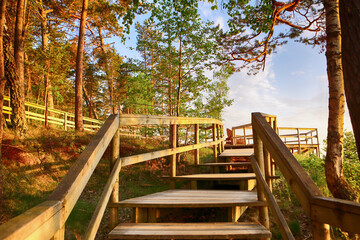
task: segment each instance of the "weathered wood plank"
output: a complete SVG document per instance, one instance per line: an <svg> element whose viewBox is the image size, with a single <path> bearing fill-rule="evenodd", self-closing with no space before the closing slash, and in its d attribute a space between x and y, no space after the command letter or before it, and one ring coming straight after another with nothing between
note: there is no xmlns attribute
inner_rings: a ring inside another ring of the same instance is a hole
<svg viewBox="0 0 360 240"><path fill-rule="evenodd" d="M211 174L195 174L178 176L172 177L176 179L191 180L243 180L256 179L256 177L254 173L213 173Z"/></svg>
<svg viewBox="0 0 360 240"><path fill-rule="evenodd" d="M122 224L115 228L109 235L109 239L225 239L235 238L238 239L245 239L264 238L271 237L271 233L265 228L262 225L254 223L155 223L157 224L151 223L136 224L126 223L127 224Z"/></svg>
<svg viewBox="0 0 360 240"><path fill-rule="evenodd" d="M254 155L254 149L250 148L246 148L244 149L227 149L218 156L221 157L250 157L253 153Z"/></svg>
<svg viewBox="0 0 360 240"><path fill-rule="evenodd" d="M359 225L360 221L360 204L353 202L345 200L338 199L325 197L314 197L311 202L312 202L311 220L312 219L319 222L323 222L340 228L343 230L355 233L360 233L360 229Z"/></svg>
<svg viewBox="0 0 360 240"><path fill-rule="evenodd" d="M25 238L34 239L48 239L52 238L57 231L65 224L64 220L62 216L62 205L60 201L46 201L30 209L24 213L16 217L1 225L0 226L0 239L12 240L27 239Z"/></svg>
<svg viewBox="0 0 360 240"><path fill-rule="evenodd" d="M169 191L160 192L140 197L124 200L112 205L116 205L120 207L148 207L166 208L171 207L180 208L187 207L191 208L196 207L222 207L245 206L264 206L266 203L257 200L257 196L256 192L252 191L217 190L167 190Z"/></svg>
<svg viewBox="0 0 360 240"><path fill-rule="evenodd" d="M140 115L124 114L120 114L120 124L121 126L142 125L162 125L183 124L210 124L214 123L222 125L222 123L220 120L207 118L198 118L178 117L162 116Z"/></svg>
<svg viewBox="0 0 360 240"><path fill-rule="evenodd" d="M246 166L251 165L251 162L220 162L216 163L212 163L200 164L196 166L208 166L212 167L219 166Z"/></svg>

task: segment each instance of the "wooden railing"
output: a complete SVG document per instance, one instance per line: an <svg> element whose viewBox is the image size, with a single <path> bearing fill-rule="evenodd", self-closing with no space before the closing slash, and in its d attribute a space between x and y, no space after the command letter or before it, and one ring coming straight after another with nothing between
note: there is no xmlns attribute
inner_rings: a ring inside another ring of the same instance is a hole
<svg viewBox="0 0 360 240"><path fill-rule="evenodd" d="M166 156L171 156L171 176L176 176L176 154L190 151L194 152L195 165L199 163L199 149L205 147L213 147L214 154L217 158L217 151L223 151L224 147L224 143L223 126L221 122L215 119L171 117L162 117L135 115L111 115L106 121L100 129L93 137L85 149L60 183L51 195L48 200L40 204L0 226L0 239L64 239L65 224L70 214L99 162L108 146L112 146L110 163L112 169L99 201L86 231L84 239L94 239L100 223L105 211L106 206L110 205L110 228L116 227L118 220L118 212L117 207L110 204L118 201L118 197L119 181L118 177L122 166L126 166ZM137 155L129 157L119 158L120 154L120 145L119 128L131 125L166 125L170 126L170 148L154 152ZM176 143L177 137L177 125L193 125L194 131L194 144L178 147ZM200 125L208 125L212 125L213 137L213 141L200 143L199 137Z"/></svg>
<svg viewBox="0 0 360 240"><path fill-rule="evenodd" d="M359 223L360 221L360 204L354 202L332 198L324 197L319 189L298 162L278 135L274 129L268 122L269 116L259 113L252 113L252 125L254 137L254 145L255 157L263 174L267 180L267 184L269 184L271 173L271 159L273 159L304 209L306 214L312 220L313 239L330 239L329 225L341 228L342 230L354 233L360 233ZM266 219L267 209L260 212L260 219ZM286 240L287 238L283 235Z"/></svg>
<svg viewBox="0 0 360 240"><path fill-rule="evenodd" d="M319 144L318 132L317 128L305 128L283 127L278 127L277 132L280 137L292 153L296 152L296 153L300 154L309 151L314 151L318 157L320 157Z"/></svg>
<svg viewBox="0 0 360 240"><path fill-rule="evenodd" d="M63 129L66 130L73 128L75 128L75 114L51 108L48 108L48 122L55 125L62 126ZM28 102L25 102L25 108L26 118L32 120L40 121L41 122L45 122L45 113L46 109L45 106ZM86 117L83 117L84 125L84 129L88 131L94 131L100 128L104 122L103 121ZM9 121L12 113L12 109L10 103L10 98L6 96L4 98L3 114L5 115L7 121Z"/></svg>

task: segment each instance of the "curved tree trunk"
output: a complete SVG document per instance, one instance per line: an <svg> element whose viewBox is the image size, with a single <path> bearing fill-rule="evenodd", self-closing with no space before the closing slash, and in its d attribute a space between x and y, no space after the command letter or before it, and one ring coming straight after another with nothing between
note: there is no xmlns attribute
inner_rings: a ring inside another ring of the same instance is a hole
<svg viewBox="0 0 360 240"><path fill-rule="evenodd" d="M342 26L342 52L343 68L345 91L346 100L350 115L358 153L360 153L360 78L360 29L360 0L340 0L340 17Z"/></svg>
<svg viewBox="0 0 360 240"><path fill-rule="evenodd" d="M354 200L357 198L355 191L354 191L346 180L343 173L343 140L344 110L345 101L344 96L344 88L341 57L341 37L338 0L326 0L324 3L326 14L326 23L327 43L326 48L327 70L329 85L329 113L328 124L327 151L325 161L325 171L328 188L334 197L343 199Z"/></svg>
<svg viewBox="0 0 360 240"><path fill-rule="evenodd" d="M87 15L88 1L89 0L83 0L83 6L80 24L78 44L76 63L76 68L75 91L75 129L78 131L82 131L84 130L83 123L83 92L82 93L83 87L83 60L84 50L85 28Z"/></svg>

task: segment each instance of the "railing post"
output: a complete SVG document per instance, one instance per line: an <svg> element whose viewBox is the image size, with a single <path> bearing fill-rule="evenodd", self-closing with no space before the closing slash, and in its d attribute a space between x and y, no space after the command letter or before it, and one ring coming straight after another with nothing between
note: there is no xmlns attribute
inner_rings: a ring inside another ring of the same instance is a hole
<svg viewBox="0 0 360 240"><path fill-rule="evenodd" d="M217 133L216 135L217 129L217 124L213 124L212 127L213 142L214 141L218 140L217 139ZM214 144L213 149L214 162L218 162L217 160L218 156L217 156L218 154L217 149L217 145L215 145Z"/></svg>
<svg viewBox="0 0 360 240"><path fill-rule="evenodd" d="M199 144L200 140L199 142L199 124L195 124L194 127L194 144ZM199 165L200 162L199 149L195 149L194 152L194 163L195 165ZM197 168L196 171L198 170Z"/></svg>
<svg viewBox="0 0 360 240"><path fill-rule="evenodd" d="M233 129L232 127L232 145L236 145L235 131L234 127Z"/></svg>
<svg viewBox="0 0 360 240"><path fill-rule="evenodd" d="M301 147L300 136L300 132L298 127L297 129L298 143L298 154L301 154Z"/></svg>
<svg viewBox="0 0 360 240"><path fill-rule="evenodd" d="M176 148L177 146L177 125L175 124L171 124L170 127L170 147L172 148ZM170 177L175 177L176 175L176 154L172 154L170 157L171 161L170 164ZM175 180L171 178L170 183L170 189L175 189Z"/></svg>
<svg viewBox="0 0 360 240"><path fill-rule="evenodd" d="M118 128L111 142L111 151L110 168L110 172L111 172L117 160L120 156L120 139L119 128ZM110 212L109 226L111 230L115 228L118 224L119 220L118 209L117 207L111 207L110 210L109 208ZM119 177L117 177L110 198L110 203L115 203L119 201Z"/></svg>
<svg viewBox="0 0 360 240"><path fill-rule="evenodd" d="M267 149L266 149L264 145L263 144L264 159L265 175L265 179L268 185L271 192L272 192L272 179L270 177L274 175L272 168L272 161L271 156Z"/></svg>
<svg viewBox="0 0 360 240"><path fill-rule="evenodd" d="M312 229L312 234L313 240L329 240L331 239L330 234L330 228L328 224L321 223L316 221L312 221L311 223Z"/></svg>
<svg viewBox="0 0 360 240"><path fill-rule="evenodd" d="M67 114L65 111L64 116L64 130L67 131Z"/></svg>
<svg viewBox="0 0 360 240"><path fill-rule="evenodd" d="M261 139L254 128L253 127L254 147L254 154L259 166L261 171L264 176L265 174L264 153L263 148L263 143ZM264 206L259 208L259 222L263 225L268 229L270 229L268 207ZM260 201L266 201L265 193L262 191L260 187L257 187L258 199Z"/></svg>
<svg viewBox="0 0 360 240"><path fill-rule="evenodd" d="M219 140L221 138L220 135L220 127L222 127L218 124L216 125L217 127L216 132L217 136L217 140ZM217 145L218 153L221 153L222 152L221 147L221 143L220 143L218 144Z"/></svg>
<svg viewBox="0 0 360 240"><path fill-rule="evenodd" d="M224 130L224 125L221 125L221 138L224 138L224 133L225 135ZM224 139L221 143L222 152L221 150L222 153L225 149L225 141Z"/></svg>

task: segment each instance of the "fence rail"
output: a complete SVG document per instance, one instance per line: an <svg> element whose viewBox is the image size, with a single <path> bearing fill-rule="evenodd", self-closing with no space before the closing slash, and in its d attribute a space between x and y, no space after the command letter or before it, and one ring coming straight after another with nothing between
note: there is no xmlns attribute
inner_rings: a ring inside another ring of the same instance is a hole
<svg viewBox="0 0 360 240"><path fill-rule="evenodd" d="M62 126L64 130L73 129L75 128L75 114L60 110L51 108L48 108L48 114L47 118L49 123L59 126ZM45 117L46 108L45 106L28 102L25 102L25 110L26 118L32 120L40 121L41 122L45 122L46 115ZM84 129L88 131L94 131L99 129L104 122L103 121L86 117L83 117L84 125ZM10 103L10 97L5 96L4 99L3 113L5 116L7 121L11 122L12 109Z"/></svg>

